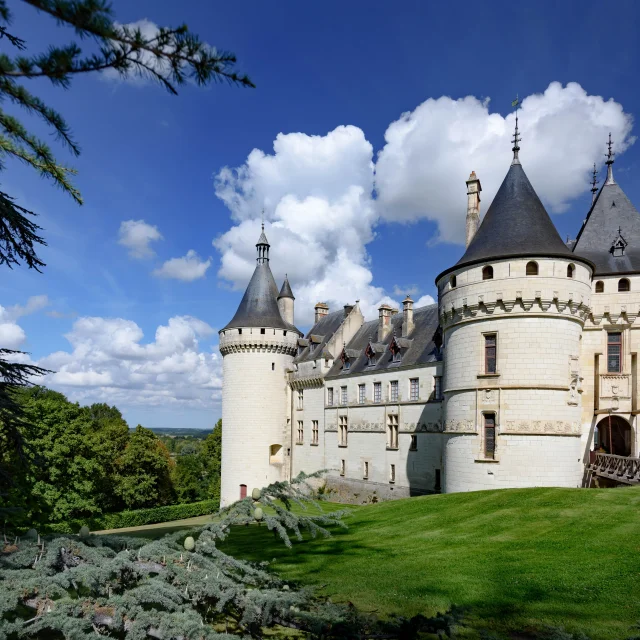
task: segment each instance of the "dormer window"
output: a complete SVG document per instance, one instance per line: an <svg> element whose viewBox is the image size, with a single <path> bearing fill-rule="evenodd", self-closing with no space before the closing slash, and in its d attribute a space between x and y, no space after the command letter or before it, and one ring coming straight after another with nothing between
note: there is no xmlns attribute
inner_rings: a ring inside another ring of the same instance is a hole
<svg viewBox="0 0 640 640"><path fill-rule="evenodd" d="M375 366L378 358L373 344L372 338L370 338L367 346L365 349L365 355L367 359L367 366L370 367Z"/></svg>
<svg viewBox="0 0 640 640"><path fill-rule="evenodd" d="M624 255L625 248L628 244L621 234L621 228L619 227L617 236L614 240L610 249L610 253L615 257L620 257Z"/></svg>
<svg viewBox="0 0 640 640"><path fill-rule="evenodd" d="M349 370L351 366L351 360L350 356L347 352L346 346L345 344L341 353L340 357L341 363L342 361L343 370Z"/></svg>
<svg viewBox="0 0 640 640"><path fill-rule="evenodd" d="M389 347L392 354L392 362L401 362L402 356L401 352L401 348L394 336Z"/></svg>

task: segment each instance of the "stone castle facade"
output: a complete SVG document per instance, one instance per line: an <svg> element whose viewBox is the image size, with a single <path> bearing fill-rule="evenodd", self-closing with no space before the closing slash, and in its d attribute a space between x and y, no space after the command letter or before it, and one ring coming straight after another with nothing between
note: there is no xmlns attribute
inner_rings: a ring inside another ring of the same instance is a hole
<svg viewBox="0 0 640 640"><path fill-rule="evenodd" d="M377 320L366 322L357 302L332 312L325 303L316 304L314 325L305 336L294 325L294 297L287 278L279 292L269 266L269 244L263 230L257 246L257 266L234 318L219 334L224 366L221 506L228 505L259 486L328 468L327 485L345 501L364 502L436 492L454 492L496 488L546 486L577 487L585 485L585 469L595 449L622 456L638 456L638 356L640 342L640 216L613 177L613 155L610 141L606 181L598 191L594 183L592 205L575 241L563 242L520 164L517 132L512 164L485 216L480 220L480 181L473 172L467 182L467 248L460 260L437 277L438 303L417 309L408 296L401 311L382 304Z"/></svg>

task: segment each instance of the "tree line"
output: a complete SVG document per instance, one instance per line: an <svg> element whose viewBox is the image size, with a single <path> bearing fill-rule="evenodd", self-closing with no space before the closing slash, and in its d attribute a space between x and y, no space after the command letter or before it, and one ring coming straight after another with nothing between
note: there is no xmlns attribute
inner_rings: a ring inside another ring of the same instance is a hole
<svg viewBox="0 0 640 640"><path fill-rule="evenodd" d="M139 425L132 431L117 407L102 403L85 406L70 401L61 393L39 386L17 390L15 397L29 426L22 432L27 458L16 450L3 449L2 465L9 470L13 480L11 490L0 498L0 509L14 526L19 523L32 525L60 522L121 511L219 498L220 480L221 420L206 438L181 445L180 455L173 457L164 442L150 430Z"/></svg>

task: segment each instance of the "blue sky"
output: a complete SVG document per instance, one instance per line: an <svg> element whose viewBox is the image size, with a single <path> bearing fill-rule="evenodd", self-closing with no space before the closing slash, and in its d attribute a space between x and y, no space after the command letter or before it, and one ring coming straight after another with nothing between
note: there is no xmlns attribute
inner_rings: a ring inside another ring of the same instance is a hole
<svg viewBox="0 0 640 640"><path fill-rule="evenodd" d="M233 315L251 271L261 207L265 210L276 279L288 271L297 299L296 314L300 328L307 328L313 303L324 298L334 307L359 298L369 314L382 299L398 300L410 289L415 299L435 294L434 277L461 256L466 177L473 168L483 183L483 214L510 163L511 102L517 92L524 100L521 116L523 165L563 236L575 236L589 206L588 170L595 160L601 168L609 129L617 144L616 177L634 203L640 203L640 157L633 122L640 110L638 26L640 6L635 3L534 2L448 3L411 2L235 3L144 1L113 2L118 21L128 23L144 19L166 27L184 22L206 42L236 52L240 68L258 85L255 91L216 84L206 88L185 85L177 98L151 82L127 83L96 75L76 78L69 92L35 80L29 87L65 116L83 150L77 160L51 140L60 160L73 165L86 204L81 207L26 167L6 162L2 188L39 213L49 246L40 252L47 265L44 274L7 268L0 282L0 340L29 352L32 358L59 372L46 382L80 402L107 401L119 405L131 425L210 427L219 416L220 360L216 350L217 332ZM67 43L74 34L15 1L13 30L27 41L31 53L46 43ZM147 256L135 257L120 240L122 222L141 221L162 237L146 244ZM177 271L193 280L166 277L167 261L186 257L195 251L197 271ZM220 174L224 167L244 167L242 174ZM39 123L30 123L43 137L49 134Z"/></svg>

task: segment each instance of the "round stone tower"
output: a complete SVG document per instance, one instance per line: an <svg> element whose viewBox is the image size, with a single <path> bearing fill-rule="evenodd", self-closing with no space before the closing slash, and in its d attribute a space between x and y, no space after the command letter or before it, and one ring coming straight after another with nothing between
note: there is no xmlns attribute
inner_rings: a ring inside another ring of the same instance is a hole
<svg viewBox="0 0 640 640"><path fill-rule="evenodd" d="M581 379L578 365L582 329L590 308L592 263L572 253L560 237L518 160L517 130L513 162L484 219L458 263L437 276L440 317L444 340L444 486L446 493L494 488L546 486L580 487L583 473L581 442Z"/></svg>
<svg viewBox="0 0 640 640"><path fill-rule="evenodd" d="M287 306L288 318L283 319L277 300L279 293L269 265L269 245L263 227L257 246L257 265L233 320L219 332L220 351L223 357L222 434L221 506L227 506L256 489L283 478L284 450L288 437L287 408L290 401L285 370L290 366L297 351L297 340L302 335L293 324L293 293Z"/></svg>

